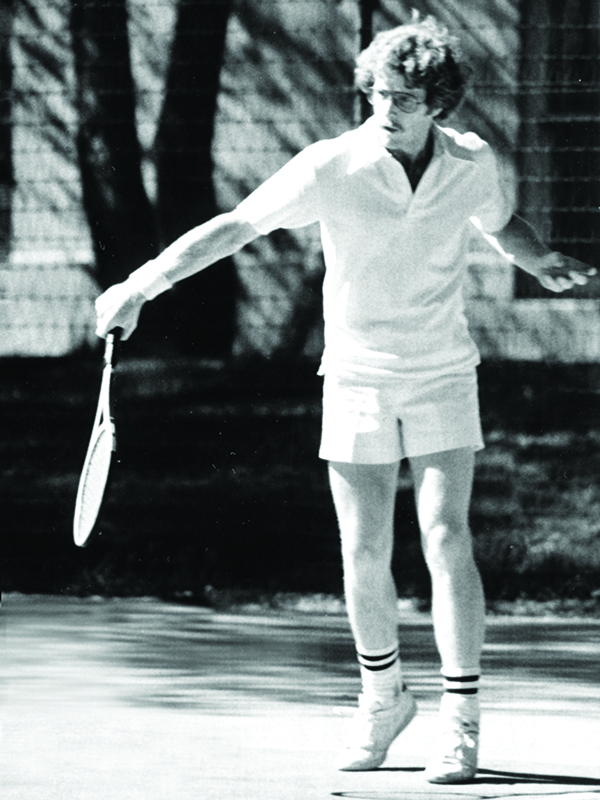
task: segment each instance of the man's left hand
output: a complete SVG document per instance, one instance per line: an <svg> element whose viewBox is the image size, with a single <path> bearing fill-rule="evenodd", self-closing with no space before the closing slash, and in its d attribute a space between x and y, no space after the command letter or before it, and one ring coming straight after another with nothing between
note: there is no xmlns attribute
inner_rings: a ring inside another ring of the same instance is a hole
<svg viewBox="0 0 600 800"><path fill-rule="evenodd" d="M584 285L598 272L595 268L559 252L552 252L540 258L534 273L542 287L554 292L561 292L571 289L576 285Z"/></svg>

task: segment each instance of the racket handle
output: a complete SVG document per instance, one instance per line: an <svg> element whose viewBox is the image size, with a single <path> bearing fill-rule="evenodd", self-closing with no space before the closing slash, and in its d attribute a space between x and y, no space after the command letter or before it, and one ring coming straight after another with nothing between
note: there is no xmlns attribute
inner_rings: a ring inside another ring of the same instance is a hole
<svg viewBox="0 0 600 800"><path fill-rule="evenodd" d="M123 329L120 327L116 327L110 331L110 333L113 337L115 345L116 343L117 345L120 341L123 333Z"/></svg>
<svg viewBox="0 0 600 800"><path fill-rule="evenodd" d="M117 366L118 347L123 331L121 327L116 327L109 332L106 339L106 343L104 359L106 365Z"/></svg>

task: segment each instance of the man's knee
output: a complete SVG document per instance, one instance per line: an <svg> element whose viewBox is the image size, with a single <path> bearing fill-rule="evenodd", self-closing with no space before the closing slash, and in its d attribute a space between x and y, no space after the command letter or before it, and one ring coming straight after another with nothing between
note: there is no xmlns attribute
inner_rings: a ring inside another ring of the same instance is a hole
<svg viewBox="0 0 600 800"><path fill-rule="evenodd" d="M423 548L426 561L429 568L432 572L452 573L458 569L462 569L473 561L473 551L471 534L467 524L463 522L454 521L432 525L430 529L422 532Z"/></svg>
<svg viewBox="0 0 600 800"><path fill-rule="evenodd" d="M392 550L392 538L386 535L372 536L364 536L342 535L341 539L342 545L342 555L343 561L346 566L352 565L357 570L369 570L388 567L391 560Z"/></svg>

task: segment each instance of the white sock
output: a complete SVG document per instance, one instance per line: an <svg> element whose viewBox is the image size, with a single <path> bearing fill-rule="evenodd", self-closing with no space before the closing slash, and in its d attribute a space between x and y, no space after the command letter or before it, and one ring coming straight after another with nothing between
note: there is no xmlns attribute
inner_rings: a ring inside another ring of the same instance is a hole
<svg viewBox="0 0 600 800"><path fill-rule="evenodd" d="M443 685L444 689L441 706L442 716L453 716L457 715L462 718L478 720L480 711L478 690L479 686L480 668L477 666L464 668L442 668Z"/></svg>
<svg viewBox="0 0 600 800"><path fill-rule="evenodd" d="M480 669L478 665L473 667L460 668L452 667L447 668L442 667L441 672L443 680L443 684L444 692L460 696L468 697L477 695L479 687Z"/></svg>
<svg viewBox="0 0 600 800"><path fill-rule="evenodd" d="M360 666L363 694L370 699L385 701L395 700L402 689L402 674L398 643L389 647L377 650L367 650L363 648L356 653Z"/></svg>

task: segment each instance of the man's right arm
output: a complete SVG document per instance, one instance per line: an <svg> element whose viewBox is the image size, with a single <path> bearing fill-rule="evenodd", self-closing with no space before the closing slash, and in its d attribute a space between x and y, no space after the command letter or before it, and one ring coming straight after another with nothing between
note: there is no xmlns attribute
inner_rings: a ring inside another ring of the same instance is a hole
<svg viewBox="0 0 600 800"><path fill-rule="evenodd" d="M111 287L96 300L97 322L97 334L102 337L115 327L123 328L123 338L127 339L136 328L142 305L169 288L176 282L190 276L235 253L259 235L254 227L238 217L235 211L217 217L189 231L164 250L159 256L132 273L126 281Z"/></svg>

